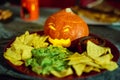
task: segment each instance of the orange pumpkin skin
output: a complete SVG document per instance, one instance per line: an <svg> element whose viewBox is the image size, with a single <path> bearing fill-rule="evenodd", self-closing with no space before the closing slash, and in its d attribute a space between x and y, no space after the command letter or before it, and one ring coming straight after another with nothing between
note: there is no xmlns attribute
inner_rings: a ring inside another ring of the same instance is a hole
<svg viewBox="0 0 120 80"><path fill-rule="evenodd" d="M76 39L81 37L88 36L89 34L89 30L87 24L82 20L84 19L82 19L77 15L72 12L66 12L66 9L64 9L60 11L56 13L55 13L49 17L48 18L45 23L44 28L44 32L45 34L50 36L51 38L56 39L54 38L61 39L66 39L70 38L71 42L72 41Z"/></svg>

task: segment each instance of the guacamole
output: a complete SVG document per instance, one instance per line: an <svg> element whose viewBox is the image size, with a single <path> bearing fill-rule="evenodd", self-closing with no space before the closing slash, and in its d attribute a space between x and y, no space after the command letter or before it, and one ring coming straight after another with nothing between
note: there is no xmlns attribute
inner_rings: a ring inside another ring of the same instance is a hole
<svg viewBox="0 0 120 80"><path fill-rule="evenodd" d="M61 71L68 68L68 64L67 66L68 61L65 59L71 54L73 54L66 48L62 47L58 47L51 45L45 48L41 48L33 49L32 52L32 58L26 60L25 62L25 66L29 66L33 69L31 70L37 73L37 74L48 75L50 74L50 71L55 70L60 72Z"/></svg>

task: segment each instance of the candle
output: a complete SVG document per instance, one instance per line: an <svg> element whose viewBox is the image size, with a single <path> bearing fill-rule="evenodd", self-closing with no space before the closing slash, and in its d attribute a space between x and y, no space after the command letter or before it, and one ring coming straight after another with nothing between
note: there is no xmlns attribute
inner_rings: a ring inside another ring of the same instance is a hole
<svg viewBox="0 0 120 80"><path fill-rule="evenodd" d="M39 17L39 4L38 0L21 0L21 11L20 15L21 13L21 18L25 20L37 20Z"/></svg>

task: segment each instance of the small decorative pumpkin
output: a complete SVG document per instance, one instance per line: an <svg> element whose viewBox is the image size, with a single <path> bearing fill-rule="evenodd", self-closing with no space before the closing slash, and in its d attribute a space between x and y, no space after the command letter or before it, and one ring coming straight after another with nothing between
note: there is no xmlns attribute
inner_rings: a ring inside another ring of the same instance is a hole
<svg viewBox="0 0 120 80"><path fill-rule="evenodd" d="M76 39L81 37L88 36L89 32L89 30L87 24L82 20L84 19L82 19L77 15L72 12L70 8L65 8L67 9L60 10L59 12L55 13L49 17L48 18L45 23L44 28L44 32L47 36L48 35L53 39L70 39L70 41L72 41Z"/></svg>

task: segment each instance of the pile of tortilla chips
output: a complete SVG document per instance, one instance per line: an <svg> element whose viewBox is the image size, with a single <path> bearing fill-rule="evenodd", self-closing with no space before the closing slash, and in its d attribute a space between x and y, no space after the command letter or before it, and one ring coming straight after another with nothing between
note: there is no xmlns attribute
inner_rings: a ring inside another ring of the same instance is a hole
<svg viewBox="0 0 120 80"><path fill-rule="evenodd" d="M67 65L69 66L68 69L65 70L61 72L55 71L51 71L51 73L55 76L60 78L65 77L69 75L72 75L75 71L77 75L77 76L81 76L83 72L88 73L92 71L95 71L100 72L102 68L103 69L106 69L110 71L112 71L119 67L118 66L116 62L112 61L113 57L112 53L111 52L110 48L106 47L103 47L99 46L92 42L88 40L87 44L87 48L86 48L87 50L81 54L80 54L77 52L74 53L67 57L69 58L65 59L68 60L68 64ZM32 50L34 48L46 47L50 44L49 43L45 41L48 39L48 36L43 36L45 35L41 36L36 34L37 33L31 34L28 33L30 32L26 32L26 33L16 38L14 42L10 45L10 48L7 48L7 49L3 56L13 64L17 66L19 66L23 64L25 60L32 57L31 49ZM72 70L74 69L74 71Z"/></svg>
<svg viewBox="0 0 120 80"><path fill-rule="evenodd" d="M94 43L90 41L88 41L87 44L87 51L86 51L81 54L80 54L77 52L72 55L67 59L70 60L68 64L69 65L71 65L75 71L78 76L81 76L83 72L89 73L91 71L95 71L100 72L101 69L106 69L110 71L112 71L116 69L117 67L118 69L118 66L116 62L112 61L113 56L111 52L110 48L106 47L102 47L97 45Z"/></svg>
<svg viewBox="0 0 120 80"><path fill-rule="evenodd" d="M44 47L48 46L48 43L44 41L49 37L47 36L41 36L36 34L38 33L31 34L27 31L26 30L25 34L22 35L18 37L17 36L15 40L10 46L10 48L7 48L6 52L4 53L4 57L8 60L13 64L17 66L19 66L23 64L24 62L23 61L27 59L32 57L32 55L31 51L33 48L37 48Z"/></svg>

